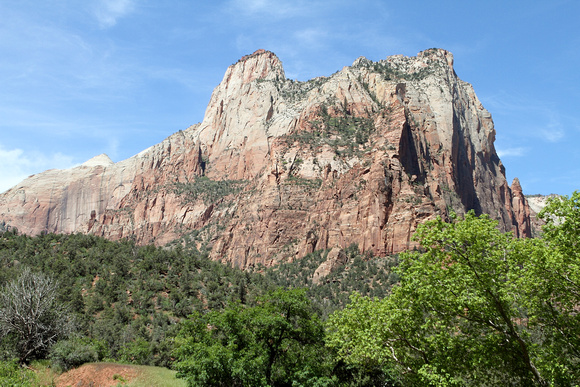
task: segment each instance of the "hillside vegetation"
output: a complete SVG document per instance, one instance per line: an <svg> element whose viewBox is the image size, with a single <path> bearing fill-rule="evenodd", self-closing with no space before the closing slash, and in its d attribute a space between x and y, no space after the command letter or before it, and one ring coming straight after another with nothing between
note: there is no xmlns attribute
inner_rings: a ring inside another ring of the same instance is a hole
<svg viewBox="0 0 580 387"><path fill-rule="evenodd" d="M541 239L518 239L498 231L497 223L486 216L477 217L472 213L448 223L436 219L420 226L415 236L422 249L395 257L375 257L361 254L355 244L344 250L347 260L316 285L312 279L317 268L326 260L329 251L316 251L303 259L269 268L259 267L243 271L209 260L207 251L188 246L166 247L138 246L131 241L112 242L96 236L51 234L29 237L10 229L0 234L1 292L0 324L2 367L0 371L1 385L31 385L29 375L16 363L49 358L55 368L65 371L87 362L107 360L172 368L191 385L257 386L262 385L350 386L399 385L577 385L580 381L580 322L577 313L580 291L580 193L575 192L571 198L552 198L541 215L547 222ZM25 320L35 330L34 341L18 324L22 310L43 311ZM40 283L44 288L55 303L41 303L33 300ZM32 307L18 310L19 304Z"/></svg>

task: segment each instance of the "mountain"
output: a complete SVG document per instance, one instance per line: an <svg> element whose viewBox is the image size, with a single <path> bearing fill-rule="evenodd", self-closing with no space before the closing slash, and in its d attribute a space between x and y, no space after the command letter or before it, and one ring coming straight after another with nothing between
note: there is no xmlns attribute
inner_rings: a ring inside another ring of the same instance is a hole
<svg viewBox="0 0 580 387"><path fill-rule="evenodd" d="M72 169L50 170L30 177L0 196L0 220L25 233L91 233L112 239L133 238L139 243L191 242L211 248L211 257L243 268L260 263L268 266L301 257L314 250L358 244L360 250L381 254L396 253L414 246L411 236L419 223L440 216L447 219L452 211L460 215L471 209L498 219L502 228L522 237L531 235L529 207L517 179L509 187L504 168L494 148L495 130L490 113L482 106L471 85L459 79L454 71L452 54L442 49L429 49L413 57L397 55L375 63L363 57L331 76L300 82L286 78L281 61L272 53L261 49L230 66L212 95L202 122L177 133L125 161L114 163L104 154Z"/></svg>
<svg viewBox="0 0 580 387"><path fill-rule="evenodd" d="M562 197L556 194L542 195L536 194L534 195L526 195L526 199L530 210L530 220L532 228L532 237L536 237L541 234L542 226L545 225L545 221L537 216L547 205L549 199L557 199Z"/></svg>

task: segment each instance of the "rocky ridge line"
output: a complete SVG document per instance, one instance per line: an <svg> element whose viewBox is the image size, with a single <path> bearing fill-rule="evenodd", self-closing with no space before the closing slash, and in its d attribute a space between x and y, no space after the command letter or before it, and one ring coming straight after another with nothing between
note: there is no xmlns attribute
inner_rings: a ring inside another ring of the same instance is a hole
<svg viewBox="0 0 580 387"><path fill-rule="evenodd" d="M454 74L452 53L432 48L412 57L397 55L375 63L362 57L333 75L302 82L286 79L281 61L271 52L260 50L230 66L210 99L203 121L126 160L112 164L101 156L68 171L51 170L31 177L0 196L0 219L26 233L55 232L88 232L114 239L133 238L139 243L163 244L179 239L211 247L211 257L243 267L295 259L317 249L344 248L355 242L361 250L390 255L414 246L411 235L419 223L437 216L447 217L451 211L461 214L471 209L498 219L502 228L521 236L531 236L529 208L518 181L508 185L503 167L494 148L495 131L490 113L483 108L472 87Z"/></svg>

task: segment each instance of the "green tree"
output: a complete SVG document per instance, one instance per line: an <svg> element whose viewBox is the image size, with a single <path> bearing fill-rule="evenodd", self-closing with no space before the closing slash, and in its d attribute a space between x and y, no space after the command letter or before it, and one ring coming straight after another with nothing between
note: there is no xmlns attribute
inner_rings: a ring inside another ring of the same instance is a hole
<svg viewBox="0 0 580 387"><path fill-rule="evenodd" d="M179 370L179 376L187 379L189 385L216 386L271 386L292 385L292 381L301 385L326 385L332 381L324 375L330 373L325 367L324 356L323 325L312 309L304 290L286 290L278 289L258 298L254 306L245 306L238 303L231 304L222 311L212 311L204 315L196 312L184 325L177 344L175 368Z"/></svg>
<svg viewBox="0 0 580 387"><path fill-rule="evenodd" d="M551 239L539 241L516 239L499 231L496 223L487 216L478 217L468 212L464 220L445 223L440 218L418 227L415 237L424 251L402 254L399 270L401 281L387 298L380 300L353 295L352 302L346 309L331 316L328 325L328 342L347 362L364 365L379 365L396 371L406 383L428 385L546 385L550 384L565 385L578 383L578 357L575 353L575 345L559 339L556 333L559 327L547 318L546 303L552 304L564 321L576 324L568 336L570 340L578 327L576 313L559 305L551 289L557 289L568 281L555 275L545 281L542 276L549 262L561 268L560 275L567 270L558 254L550 254ZM570 305L578 305L578 296L568 295ZM537 284L547 287L537 294ZM576 217L568 212L563 217Z"/></svg>
<svg viewBox="0 0 580 387"><path fill-rule="evenodd" d="M529 256L518 286L526 291L523 301L529 315L529 324L535 328L538 333L536 337L539 346L543 349L542 368L551 382L562 385L571 380L580 384L580 317L578 310L580 303L580 192L576 191L570 198L566 196L551 198L539 215L546 223L543 227L543 238L538 242L535 250Z"/></svg>

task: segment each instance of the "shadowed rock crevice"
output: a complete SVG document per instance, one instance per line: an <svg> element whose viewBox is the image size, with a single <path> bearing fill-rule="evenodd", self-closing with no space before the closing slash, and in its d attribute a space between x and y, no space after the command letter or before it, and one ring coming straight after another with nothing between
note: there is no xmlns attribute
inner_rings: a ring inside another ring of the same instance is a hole
<svg viewBox="0 0 580 387"><path fill-rule="evenodd" d="M476 157L473 148L468 140L469 138L461 125L458 117L454 111L453 118L453 141L454 147L453 152L454 168L454 178L456 193L460 199L465 211L474 210L479 216L483 211L476 190L473 176L475 167L473 162Z"/></svg>
<svg viewBox="0 0 580 387"><path fill-rule="evenodd" d="M416 181L419 183L425 183L425 175L421 161L423 160L427 161L423 152L419 153L417 148L416 140L414 136L414 132L407 121L403 126L402 132L399 144L399 159L403 168L403 171L409 176L416 176Z"/></svg>

